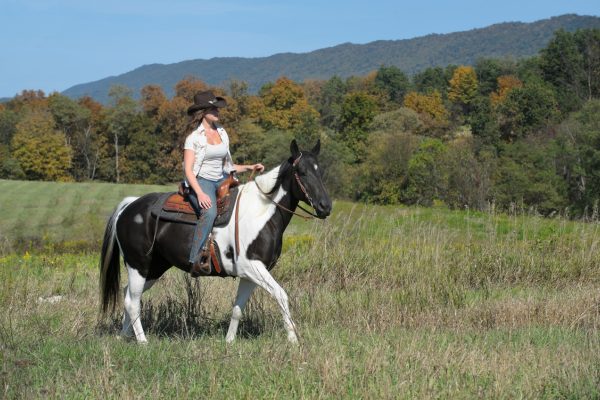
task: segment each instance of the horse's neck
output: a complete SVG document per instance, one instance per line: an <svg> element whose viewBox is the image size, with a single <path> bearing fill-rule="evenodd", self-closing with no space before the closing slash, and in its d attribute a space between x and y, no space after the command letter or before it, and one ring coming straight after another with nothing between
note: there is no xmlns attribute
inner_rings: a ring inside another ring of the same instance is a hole
<svg viewBox="0 0 600 400"><path fill-rule="evenodd" d="M281 167L278 167L256 178L254 183L248 183L256 192L258 199L264 206L268 208L272 217L278 222L274 228L279 229L281 236L291 220L293 214L286 209L294 212L299 202L292 193L291 188L293 178L290 171L286 172L280 177Z"/></svg>

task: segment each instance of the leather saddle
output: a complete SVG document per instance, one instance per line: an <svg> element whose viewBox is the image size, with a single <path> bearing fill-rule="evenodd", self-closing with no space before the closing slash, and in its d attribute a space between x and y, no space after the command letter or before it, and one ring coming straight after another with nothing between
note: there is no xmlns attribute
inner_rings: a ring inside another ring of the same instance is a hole
<svg viewBox="0 0 600 400"><path fill-rule="evenodd" d="M160 196L152 208L151 213L155 218L165 221L177 223L191 224L195 225L199 219L189 201L189 189L181 183L180 184L177 192L166 193ZM229 222L232 215L239 189L240 182L232 173L219 187L217 191L217 217L212 227L226 226ZM209 237L209 247L212 269L219 276L226 276L224 271L220 267L221 262L218 246L212 239L212 233Z"/></svg>
<svg viewBox="0 0 600 400"><path fill-rule="evenodd" d="M172 222L179 222L183 223L196 224L198 218L189 200L189 189L180 182L178 192L170 193L166 196L161 197L157 203L160 207L159 211L156 206L152 211L153 215L158 217L160 213L160 218ZM217 191L217 217L213 226L222 226L227 224L231 217L235 200L237 196L239 181L232 173L219 187Z"/></svg>

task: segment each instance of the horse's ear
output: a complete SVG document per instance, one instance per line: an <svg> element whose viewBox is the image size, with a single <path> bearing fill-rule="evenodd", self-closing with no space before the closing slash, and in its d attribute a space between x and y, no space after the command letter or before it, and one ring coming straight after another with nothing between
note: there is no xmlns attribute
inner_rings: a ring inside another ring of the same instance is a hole
<svg viewBox="0 0 600 400"><path fill-rule="evenodd" d="M298 147L297 143L295 139L293 139L290 146L290 150L292 155L292 158L295 159L300 155L300 151Z"/></svg>
<svg viewBox="0 0 600 400"><path fill-rule="evenodd" d="M316 144L311 151L316 157L319 154L320 150L320 139L319 137Z"/></svg>

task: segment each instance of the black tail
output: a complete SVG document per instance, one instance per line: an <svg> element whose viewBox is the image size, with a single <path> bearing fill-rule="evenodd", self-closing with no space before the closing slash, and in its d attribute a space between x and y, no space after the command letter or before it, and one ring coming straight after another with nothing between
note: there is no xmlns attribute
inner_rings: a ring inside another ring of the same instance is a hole
<svg viewBox="0 0 600 400"><path fill-rule="evenodd" d="M117 302L120 285L120 252L117 241L116 232L116 225L117 219L123 209L135 199L133 198L125 198L119 205L110 217L105 230L100 261L100 288L102 311L104 315L114 313Z"/></svg>

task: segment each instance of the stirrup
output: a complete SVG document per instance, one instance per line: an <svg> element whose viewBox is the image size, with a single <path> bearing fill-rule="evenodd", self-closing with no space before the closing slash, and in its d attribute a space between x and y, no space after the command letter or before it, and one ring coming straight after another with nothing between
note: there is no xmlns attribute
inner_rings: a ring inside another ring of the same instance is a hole
<svg viewBox="0 0 600 400"><path fill-rule="evenodd" d="M203 275L211 275L210 257L209 253L207 249L204 249L201 253L197 259L190 267L190 274L193 278Z"/></svg>

